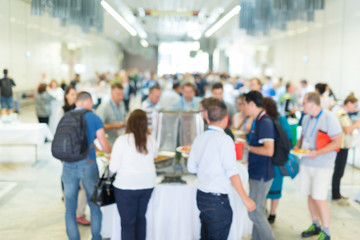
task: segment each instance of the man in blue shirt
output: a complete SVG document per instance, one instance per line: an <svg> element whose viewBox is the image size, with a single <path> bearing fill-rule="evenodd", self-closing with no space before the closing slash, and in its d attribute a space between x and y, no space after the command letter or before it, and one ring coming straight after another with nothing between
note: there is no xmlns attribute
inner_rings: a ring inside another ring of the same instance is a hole
<svg viewBox="0 0 360 240"><path fill-rule="evenodd" d="M224 129L227 125L227 113L225 104L219 101L210 103L204 117L210 121L208 130L196 137L192 145L187 166L189 171L197 174L198 180L197 204L200 211L201 229L201 239L209 239L226 240L229 233L232 220L232 210L229 201L228 194L232 186L236 189L248 211L253 211L256 207L255 203L247 195L243 187L236 165L236 157L234 143L230 137L225 134Z"/></svg>
<svg viewBox="0 0 360 240"><path fill-rule="evenodd" d="M180 111L185 112L194 111L198 111L201 99L201 98L195 96L196 88L192 83L186 82L188 83L183 84L182 89L182 95L183 95L180 100L174 103L170 107L170 111Z"/></svg>
<svg viewBox="0 0 360 240"><path fill-rule="evenodd" d="M79 240L80 236L76 220L76 212L79 187L79 182L81 181L85 189L91 214L91 225L92 239L97 240L102 240L101 234L100 236L102 216L100 208L96 205L90 202L90 199L92 195L99 178L99 174L94 145L92 147L87 158L85 159L73 162L64 162L62 173L62 181L64 185L65 205L66 210L65 215L66 231L69 239ZM91 110L85 114L88 142L89 146L93 145L94 139L98 139L102 148L105 153L111 153L111 147L105 135L104 125L99 117L91 111L93 104L90 93L84 92L80 92L77 97L75 112L76 111L84 109Z"/></svg>
<svg viewBox="0 0 360 240"><path fill-rule="evenodd" d="M254 119L250 135L249 147L248 148L249 152L248 163L249 161L248 169L249 175L250 195L249 193L250 198L254 200L257 206L256 211L250 212L249 217L254 223L252 235L252 240L273 240L274 238L270 225L265 215L265 200L271 186L274 176L274 169L271 161L274 151L274 146L275 132L274 125L271 119L268 117L263 109L263 97L261 93L257 91L251 91L245 95L245 114Z"/></svg>

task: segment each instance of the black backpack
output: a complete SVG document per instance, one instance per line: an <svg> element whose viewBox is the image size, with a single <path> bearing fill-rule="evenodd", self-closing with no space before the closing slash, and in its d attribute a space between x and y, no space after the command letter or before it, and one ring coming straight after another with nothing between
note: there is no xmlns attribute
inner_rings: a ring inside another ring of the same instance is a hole
<svg viewBox="0 0 360 240"><path fill-rule="evenodd" d="M73 162L81 160L87 158L91 148L88 144L86 122L84 114L90 110L83 110L79 111L68 111L60 121L57 127L54 138L52 142L52 148L51 146L52 155L56 158L66 162Z"/></svg>
<svg viewBox="0 0 360 240"><path fill-rule="evenodd" d="M285 165L289 158L288 155L292 146L292 144L288 137L286 132L282 127L280 123L279 119L272 120L269 116L265 115L264 117L269 117L267 118L271 119L274 124L275 133L274 152L273 157L272 155L271 160L274 165L281 166ZM259 139L259 126L257 126L258 137Z"/></svg>

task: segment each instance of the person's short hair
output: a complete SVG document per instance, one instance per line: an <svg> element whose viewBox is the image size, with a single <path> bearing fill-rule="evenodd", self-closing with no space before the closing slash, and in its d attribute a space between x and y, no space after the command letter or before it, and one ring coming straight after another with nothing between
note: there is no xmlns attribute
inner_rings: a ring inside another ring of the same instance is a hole
<svg viewBox="0 0 360 240"><path fill-rule="evenodd" d="M288 90L292 83L291 82L287 82L286 85L286 90Z"/></svg>
<svg viewBox="0 0 360 240"><path fill-rule="evenodd" d="M111 90L113 90L117 88L118 89L123 89L123 87L121 83L113 83L111 86Z"/></svg>
<svg viewBox="0 0 360 240"><path fill-rule="evenodd" d="M246 101L246 94L243 94L239 95L236 99L242 100Z"/></svg>
<svg viewBox="0 0 360 240"><path fill-rule="evenodd" d="M318 106L320 106L320 94L316 92L310 92L305 95L307 103L308 102L312 102L316 104Z"/></svg>
<svg viewBox="0 0 360 240"><path fill-rule="evenodd" d="M315 86L315 88L320 94L321 96L326 90L326 84L322 83L317 83Z"/></svg>
<svg viewBox="0 0 360 240"><path fill-rule="evenodd" d="M215 101L210 103L206 109L207 111L207 115L210 122L218 122L224 119L227 115L227 110L226 106L223 102L219 101Z"/></svg>
<svg viewBox="0 0 360 240"><path fill-rule="evenodd" d="M207 110L210 105L216 102L222 102L218 99L213 97L208 97L210 98L204 98L200 103L203 108L203 109Z"/></svg>
<svg viewBox="0 0 360 240"><path fill-rule="evenodd" d="M184 83L182 87L184 88L185 87L189 87L193 88L194 92L196 92L196 86L193 84L189 82L185 82L187 83Z"/></svg>
<svg viewBox="0 0 360 240"><path fill-rule="evenodd" d="M217 89L223 89L223 84L220 82L218 82L212 85L212 90Z"/></svg>
<svg viewBox="0 0 360 240"><path fill-rule="evenodd" d="M247 103L250 103L252 101L254 102L256 106L260 108L261 107L263 107L263 97L261 93L257 91L252 91L248 92L245 96L245 99Z"/></svg>
<svg viewBox="0 0 360 240"><path fill-rule="evenodd" d="M354 95L353 93L352 93L348 95L344 101L344 105L345 105L349 102L353 103L357 103L358 101L358 100Z"/></svg>
<svg viewBox="0 0 360 240"><path fill-rule="evenodd" d="M174 82L173 85L173 87L171 88L175 89L179 88L181 86L179 82Z"/></svg>
<svg viewBox="0 0 360 240"><path fill-rule="evenodd" d="M41 83L38 87L37 91L39 95L40 94L41 94L46 91L47 87L47 84L43 83Z"/></svg>
<svg viewBox="0 0 360 240"><path fill-rule="evenodd" d="M302 79L301 82L303 84L307 84L307 80L306 79Z"/></svg>
<svg viewBox="0 0 360 240"><path fill-rule="evenodd" d="M258 85L262 86L262 83L260 79L256 77L252 78L251 77L250 81L255 80L258 84Z"/></svg>
<svg viewBox="0 0 360 240"><path fill-rule="evenodd" d="M4 75L7 75L8 74L8 70L6 69L3 70Z"/></svg>
<svg viewBox="0 0 360 240"><path fill-rule="evenodd" d="M78 101L82 102L86 101L90 99L92 99L92 98L89 92L83 91L79 93L78 93L76 101Z"/></svg>
<svg viewBox="0 0 360 240"><path fill-rule="evenodd" d="M155 90L160 90L161 92L161 88L159 86L155 85L155 86L150 87L149 92L150 94L153 90L157 89Z"/></svg>

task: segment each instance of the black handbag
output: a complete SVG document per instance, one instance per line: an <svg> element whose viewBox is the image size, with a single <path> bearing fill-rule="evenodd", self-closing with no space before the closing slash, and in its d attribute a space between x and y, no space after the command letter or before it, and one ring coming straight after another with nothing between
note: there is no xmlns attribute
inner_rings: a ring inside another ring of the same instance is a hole
<svg viewBox="0 0 360 240"><path fill-rule="evenodd" d="M99 206L104 206L109 205L115 203L114 190L114 188L112 184L115 179L116 173L111 176L110 175L109 167L107 166L104 171L103 175L102 176L99 180L97 185L95 187L94 192L90 200L93 203Z"/></svg>

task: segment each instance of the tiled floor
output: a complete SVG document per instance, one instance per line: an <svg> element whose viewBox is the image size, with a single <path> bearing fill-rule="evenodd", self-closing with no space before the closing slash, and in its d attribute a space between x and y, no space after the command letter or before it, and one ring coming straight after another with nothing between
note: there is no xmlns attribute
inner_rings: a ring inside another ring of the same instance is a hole
<svg viewBox="0 0 360 240"><path fill-rule="evenodd" d="M52 158L50 152L50 144L46 144L38 148L39 160L34 164L34 149L30 147L0 147L1 154L0 159L0 239L9 240L21 240L26 239L43 240L61 240L66 239L64 216L65 209L61 197L60 176L62 167L60 162ZM272 226L277 240L300 239L300 232L309 226L310 221L305 198L299 192L299 178L293 180L286 178L284 182L283 198L281 200L278 210L276 221ZM332 222L331 227L332 239L341 240L360 239L360 205L352 200L349 208L331 204ZM342 182L342 193L352 199L360 190L360 170L348 166ZM19 117L22 121L36 121L32 108L21 113ZM90 227L79 226L82 239L91 239Z"/></svg>

